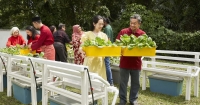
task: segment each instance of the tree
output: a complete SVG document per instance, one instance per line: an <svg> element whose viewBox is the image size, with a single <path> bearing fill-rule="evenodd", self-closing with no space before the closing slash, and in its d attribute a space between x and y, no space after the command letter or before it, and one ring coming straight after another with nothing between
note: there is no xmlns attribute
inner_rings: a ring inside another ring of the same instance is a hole
<svg viewBox="0 0 200 105"><path fill-rule="evenodd" d="M200 6L200 1L192 0L154 0L154 7L152 8L153 10L158 12L162 14L164 17L166 21L165 22L165 26L168 28L172 29L176 31L193 31L198 30L200 29L200 25L198 19L199 21L200 15L200 10L199 12Z"/></svg>
<svg viewBox="0 0 200 105"><path fill-rule="evenodd" d="M142 29L149 35L152 36L157 28L161 27L162 25L163 27L163 23L164 21L163 16L155 12L148 10L146 10L146 7L141 5L138 5L134 3L132 4L130 4L126 6L126 7L123 11L123 12L117 20L116 18L116 21L112 24L114 28L114 35L117 35L119 31L123 28L129 27L130 17L132 15L136 13L141 15L142 19L142 23L141 28Z"/></svg>

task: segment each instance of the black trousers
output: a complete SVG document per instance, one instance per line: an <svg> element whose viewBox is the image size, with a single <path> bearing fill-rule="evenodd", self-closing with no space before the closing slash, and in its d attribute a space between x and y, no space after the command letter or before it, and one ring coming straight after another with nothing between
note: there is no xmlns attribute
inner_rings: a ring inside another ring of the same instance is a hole
<svg viewBox="0 0 200 105"><path fill-rule="evenodd" d="M56 61L67 62L67 50L65 45L59 42L54 42L55 54L55 59Z"/></svg>

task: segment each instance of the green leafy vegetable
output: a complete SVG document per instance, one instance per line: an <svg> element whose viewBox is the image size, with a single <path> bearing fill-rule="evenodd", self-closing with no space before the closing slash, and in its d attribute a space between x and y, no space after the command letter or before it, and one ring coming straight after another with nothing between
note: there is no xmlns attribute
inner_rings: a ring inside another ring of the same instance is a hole
<svg viewBox="0 0 200 105"><path fill-rule="evenodd" d="M137 36L131 34L130 36L126 34L125 34L121 36L119 41L118 38L115 43L116 45L121 46L128 46L126 47L130 50L134 48L135 47L141 48L148 47L148 48L157 47L155 41L153 41L151 37L149 37L145 34L138 37L135 37Z"/></svg>
<svg viewBox="0 0 200 105"><path fill-rule="evenodd" d="M98 46L96 47L100 46L102 47L105 46L116 46L118 45L114 44L109 40L110 41L104 41L106 40L99 38L101 37L97 37L93 40L89 40L89 39L85 41L83 45L84 47L93 46Z"/></svg>
<svg viewBox="0 0 200 105"><path fill-rule="evenodd" d="M41 52L39 55L40 58L43 58L44 56L44 52Z"/></svg>
<svg viewBox="0 0 200 105"><path fill-rule="evenodd" d="M20 48L15 46L16 47L13 47L1 48L0 51L1 52L13 55L19 55L20 53Z"/></svg>

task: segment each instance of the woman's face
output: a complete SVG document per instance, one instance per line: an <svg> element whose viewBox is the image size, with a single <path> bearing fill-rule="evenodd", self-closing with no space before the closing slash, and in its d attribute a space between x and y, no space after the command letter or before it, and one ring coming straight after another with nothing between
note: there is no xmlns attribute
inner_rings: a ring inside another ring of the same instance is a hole
<svg viewBox="0 0 200 105"><path fill-rule="evenodd" d="M32 36L32 32L28 30L26 30L26 34L30 36Z"/></svg>
<svg viewBox="0 0 200 105"><path fill-rule="evenodd" d="M94 30L98 32L99 31L101 31L104 25L104 23L103 19L101 19L95 24L94 22L93 24L95 28Z"/></svg>
<svg viewBox="0 0 200 105"><path fill-rule="evenodd" d="M78 29L78 33L82 31L81 27L79 25Z"/></svg>
<svg viewBox="0 0 200 105"><path fill-rule="evenodd" d="M13 34L14 37L17 37L19 35L19 31L15 31Z"/></svg>

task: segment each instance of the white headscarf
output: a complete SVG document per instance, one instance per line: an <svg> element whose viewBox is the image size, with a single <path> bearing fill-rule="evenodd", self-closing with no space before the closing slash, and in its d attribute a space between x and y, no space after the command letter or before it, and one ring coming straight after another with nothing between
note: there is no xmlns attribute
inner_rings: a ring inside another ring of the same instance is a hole
<svg viewBox="0 0 200 105"><path fill-rule="evenodd" d="M18 27L13 27L11 30L11 35L13 35L15 31L19 31L20 32Z"/></svg>

